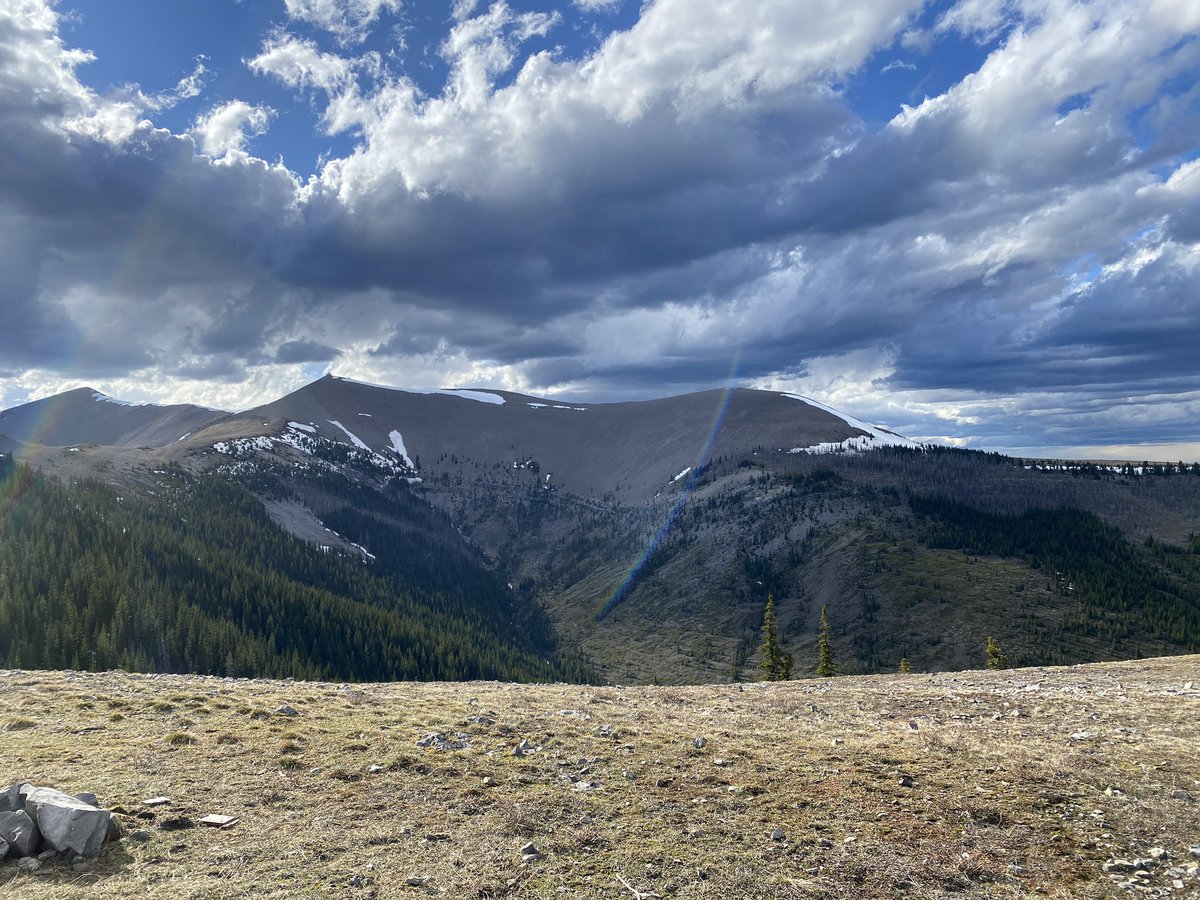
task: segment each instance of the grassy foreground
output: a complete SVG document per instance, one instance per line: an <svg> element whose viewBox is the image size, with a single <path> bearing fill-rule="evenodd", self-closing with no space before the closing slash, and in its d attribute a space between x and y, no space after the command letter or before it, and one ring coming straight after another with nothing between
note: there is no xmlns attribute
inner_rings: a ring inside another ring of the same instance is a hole
<svg viewBox="0 0 1200 900"><path fill-rule="evenodd" d="M26 898L445 897L1024 897L1194 896L1200 893L1200 728L1200 656L1050 669L845 678L766 684L623 688L465 683L351 685L104 673L0 672L0 778L97 793L102 804L118 810L127 835L80 872L53 860L35 874L19 873L11 859L0 870L0 892ZM421 748L417 742L432 732L466 739L464 749ZM187 827L211 812L240 818L229 829ZM1153 858L1140 875L1105 870L1105 862ZM151 809L140 802L158 794L173 801ZM523 740L534 748L524 756L512 752Z"/></svg>

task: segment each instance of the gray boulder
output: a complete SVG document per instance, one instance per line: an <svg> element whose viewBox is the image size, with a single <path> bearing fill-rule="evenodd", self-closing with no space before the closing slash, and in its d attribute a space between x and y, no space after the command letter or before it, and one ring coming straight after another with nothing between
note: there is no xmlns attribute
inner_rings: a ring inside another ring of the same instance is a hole
<svg viewBox="0 0 1200 900"><path fill-rule="evenodd" d="M2 860L8 853L10 846L6 840L0 837L0 860Z"/></svg>
<svg viewBox="0 0 1200 900"><path fill-rule="evenodd" d="M24 800L21 794L21 784L15 784L0 792L0 812L9 812L23 809L24 804Z"/></svg>
<svg viewBox="0 0 1200 900"><path fill-rule="evenodd" d="M23 857L35 855L39 844L39 830L37 825L31 817L23 810L0 813L0 839L6 842L16 855Z"/></svg>
<svg viewBox="0 0 1200 900"><path fill-rule="evenodd" d="M112 814L51 788L28 786L21 788L25 798L25 810L36 822L47 846L60 852L69 850L84 856L93 856L98 854L109 834L112 818Z"/></svg>

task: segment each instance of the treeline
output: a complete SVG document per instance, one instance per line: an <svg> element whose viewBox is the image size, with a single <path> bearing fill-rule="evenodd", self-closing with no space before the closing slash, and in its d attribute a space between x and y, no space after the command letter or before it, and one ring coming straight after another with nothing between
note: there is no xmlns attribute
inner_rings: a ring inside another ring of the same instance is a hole
<svg viewBox="0 0 1200 900"><path fill-rule="evenodd" d="M929 521L928 545L973 553L1021 558L1032 567L1042 571L1055 590L1074 599L1078 612L1064 623L1068 630L1109 641L1114 649L1128 641L1164 641L1191 652L1200 651L1200 558L1183 561L1178 559L1183 553L1196 558L1200 545L1194 539L1187 550L1148 541L1145 553L1129 542L1118 528L1104 523L1094 514L1073 508L1033 509L1014 515L991 514L944 497L909 494L908 501L913 512Z"/></svg>
<svg viewBox="0 0 1200 900"><path fill-rule="evenodd" d="M587 677L580 667L549 663L554 651L543 628L531 635L516 625L518 599L497 577L477 568L471 588L457 594L420 590L389 559L400 551L389 551L369 565L357 556L322 552L287 535L270 520L260 502L242 486L221 477L195 478L173 470L151 496L138 496L90 480L67 486L0 456L0 666L210 673L223 675L361 680L438 679L550 680Z"/></svg>

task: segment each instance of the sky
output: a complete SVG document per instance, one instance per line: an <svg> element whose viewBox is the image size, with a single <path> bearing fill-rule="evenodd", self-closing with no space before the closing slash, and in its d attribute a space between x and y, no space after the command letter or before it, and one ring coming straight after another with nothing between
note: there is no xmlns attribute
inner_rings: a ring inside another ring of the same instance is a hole
<svg viewBox="0 0 1200 900"><path fill-rule="evenodd" d="M241 409L276 398L328 372L394 386L490 387L597 401L656 397L731 384L797 392L920 440L1030 455L1200 460L1200 1L1196 0L871 0L509 0L0 0L0 408L86 384L125 399Z"/></svg>

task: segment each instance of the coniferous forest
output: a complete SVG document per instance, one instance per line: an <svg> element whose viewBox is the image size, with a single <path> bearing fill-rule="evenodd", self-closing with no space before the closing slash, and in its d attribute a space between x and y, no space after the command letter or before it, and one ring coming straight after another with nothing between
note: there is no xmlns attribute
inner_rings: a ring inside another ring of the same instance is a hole
<svg viewBox="0 0 1200 900"><path fill-rule="evenodd" d="M171 472L164 489L139 494L90 480L66 485L4 456L0 459L0 666L211 673L220 675L357 680L432 679L550 680L587 677L579 667L556 662L550 627L490 570L459 565L435 579L427 554L419 554L421 572L405 571L401 547L382 552L368 564L362 556L321 550L287 535L269 519L259 499L230 479ZM441 581L447 590L430 590Z"/></svg>

